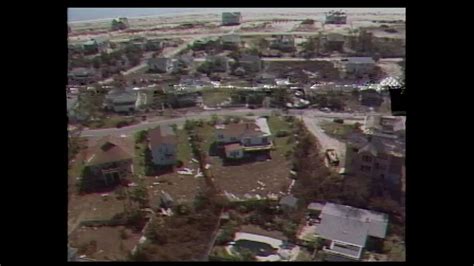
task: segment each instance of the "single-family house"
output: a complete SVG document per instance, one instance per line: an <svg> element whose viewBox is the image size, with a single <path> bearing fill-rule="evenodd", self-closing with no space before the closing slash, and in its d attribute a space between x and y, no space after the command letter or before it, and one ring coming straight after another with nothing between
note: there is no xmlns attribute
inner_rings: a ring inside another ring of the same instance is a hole
<svg viewBox="0 0 474 266"><path fill-rule="evenodd" d="M249 122L237 123L231 123L227 125L216 125L216 136L218 145L224 148L225 157L231 159L242 159L246 154L254 152L263 151L267 152L273 147L271 137L271 133L265 117L261 117L256 119L254 123Z"/></svg>
<svg viewBox="0 0 474 266"><path fill-rule="evenodd" d="M87 54L94 54L104 52L107 50L108 46L108 42L106 39L102 38L94 38L87 41L82 44L84 53Z"/></svg>
<svg viewBox="0 0 474 266"><path fill-rule="evenodd" d="M405 130L406 116L391 116L377 115L374 114L366 116L364 123L364 133L369 134L377 133L388 134L398 134L402 135Z"/></svg>
<svg viewBox="0 0 474 266"><path fill-rule="evenodd" d="M283 51L291 51L295 50L295 39L293 36L289 35L278 35L277 37L270 41L270 48L275 49L277 49Z"/></svg>
<svg viewBox="0 0 474 266"><path fill-rule="evenodd" d="M79 67L80 68L75 68L69 71L68 76L68 84L73 85L87 85L96 82L98 78L98 74L95 70L91 68L87 68Z"/></svg>
<svg viewBox="0 0 474 266"><path fill-rule="evenodd" d="M226 34L228 35L223 35L220 39L222 47L225 49L238 49L241 45L241 40L240 35L236 34Z"/></svg>
<svg viewBox="0 0 474 266"><path fill-rule="evenodd" d="M354 133L349 138L346 146L345 163L345 170L347 174L362 177L370 177L374 181L381 183L388 192L398 193L400 190L402 175L402 169L405 164L405 140L395 135L391 136L386 134L372 134L370 135L358 133Z"/></svg>
<svg viewBox="0 0 474 266"><path fill-rule="evenodd" d="M283 211L287 212L289 211L296 210L297 208L298 199L292 195L287 195L283 197L282 197L279 202L279 205Z"/></svg>
<svg viewBox="0 0 474 266"><path fill-rule="evenodd" d="M372 57L349 57L351 58L344 59L341 61L346 74L353 74L359 76L368 75L373 73L375 66L375 62Z"/></svg>
<svg viewBox="0 0 474 266"><path fill-rule="evenodd" d="M119 113L125 113L134 112L137 108L137 92L133 90L121 89L114 89L109 91L105 97L104 102L105 108L113 111Z"/></svg>
<svg viewBox="0 0 474 266"><path fill-rule="evenodd" d="M240 25L242 17L241 14L241 12L223 12L222 15L222 25L226 26L231 25Z"/></svg>
<svg viewBox="0 0 474 266"><path fill-rule="evenodd" d="M133 144L129 139L121 137L117 137L109 135L96 141L91 141L88 146L90 146L85 153L85 160L86 174L82 177L87 187L99 187L116 185L123 179L128 178L133 172L133 163L134 149Z"/></svg>
<svg viewBox="0 0 474 266"><path fill-rule="evenodd" d="M150 85L150 86L138 88L134 88L134 91L136 91L137 95L136 107L140 109L150 107L162 107L162 106L165 102L165 94L163 89L154 85Z"/></svg>
<svg viewBox="0 0 474 266"><path fill-rule="evenodd" d="M152 161L155 165L160 166L171 166L176 163L177 143L177 137L173 129L169 126L160 126L160 127L153 129L149 131L149 147L151 151L152 155Z"/></svg>
<svg viewBox="0 0 474 266"><path fill-rule="evenodd" d="M123 30L129 28L129 23L127 18L125 17L119 17L121 18L114 19L112 20L112 24L111 26L112 30Z"/></svg>
<svg viewBox="0 0 474 266"><path fill-rule="evenodd" d="M372 237L377 238L385 238L388 224L388 215L383 213L357 208L350 206L331 203L326 203L322 210L320 217L321 221L316 228L316 233L318 237L330 241L329 247L323 247L323 251L337 257L348 258L354 260L360 260L362 253L368 239Z"/></svg>
<svg viewBox="0 0 474 266"><path fill-rule="evenodd" d="M244 70L248 73L256 73L261 71L263 67L263 62L258 55L242 55L239 59L238 61L240 66L244 68Z"/></svg>
<svg viewBox="0 0 474 266"><path fill-rule="evenodd" d="M336 51L343 52L343 48L345 43L345 39L344 35L336 33L330 33L326 35L325 42L325 49L329 51Z"/></svg>
<svg viewBox="0 0 474 266"><path fill-rule="evenodd" d="M325 14L325 24L346 24L347 22L347 14L343 11L337 11L331 10Z"/></svg>
<svg viewBox="0 0 474 266"><path fill-rule="evenodd" d="M162 39L158 39L156 38L154 39L147 39L145 45L145 49L148 51L157 51L162 49L163 47L163 43Z"/></svg>
<svg viewBox="0 0 474 266"><path fill-rule="evenodd" d="M148 61L148 67L151 72L164 73L168 73L172 71L172 65L173 67L172 61L170 58L166 58L162 57L163 58L150 58Z"/></svg>

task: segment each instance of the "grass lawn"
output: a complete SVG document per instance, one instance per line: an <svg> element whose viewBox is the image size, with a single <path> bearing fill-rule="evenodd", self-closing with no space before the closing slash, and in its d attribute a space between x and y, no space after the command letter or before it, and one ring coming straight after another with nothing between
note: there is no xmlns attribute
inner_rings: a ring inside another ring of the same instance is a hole
<svg viewBox="0 0 474 266"><path fill-rule="evenodd" d="M323 130L324 130L326 134L334 138L341 140L347 140L347 138L350 134L354 132L354 125L345 124L341 124L330 121L325 121L320 124L320 125Z"/></svg>
<svg viewBox="0 0 474 266"><path fill-rule="evenodd" d="M204 123L204 126L200 128L198 128L198 132L199 136L203 139L202 146L205 152L206 151L209 155L209 150L212 144L215 140L215 129L214 127L209 125L206 123Z"/></svg>
<svg viewBox="0 0 474 266"><path fill-rule="evenodd" d="M138 175L143 175L144 173L144 169L145 163L144 158L142 154L143 154L147 144L145 143L135 143L135 156L133 157L133 161L134 173Z"/></svg>
<svg viewBox="0 0 474 266"><path fill-rule="evenodd" d="M223 102L229 98L230 96L230 89L222 88L212 88L208 89L204 89L202 92L203 101L205 105L210 106L214 106Z"/></svg>
<svg viewBox="0 0 474 266"><path fill-rule="evenodd" d="M290 125L290 124L284 120L284 118L280 116L271 116L268 120L268 124L270 128L271 132L274 137L274 143L276 147L278 153L280 153L283 157L286 153L286 152L292 149L294 145L293 143L288 143L289 136L285 137L276 137L276 133L281 130L289 131L291 135L292 128L291 130Z"/></svg>
<svg viewBox="0 0 474 266"><path fill-rule="evenodd" d="M186 164L187 163L191 160L192 156L192 152L189 141L188 140L188 136L185 130L183 129L177 131L178 142L177 153L177 159L181 161Z"/></svg>

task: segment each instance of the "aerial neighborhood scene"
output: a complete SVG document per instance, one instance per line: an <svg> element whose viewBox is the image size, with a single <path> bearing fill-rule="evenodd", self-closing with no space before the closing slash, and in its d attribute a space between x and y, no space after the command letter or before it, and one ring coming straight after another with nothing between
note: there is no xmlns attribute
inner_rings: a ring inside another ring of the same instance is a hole
<svg viewBox="0 0 474 266"><path fill-rule="evenodd" d="M393 93L405 88L405 8L68 8L68 57L66 93L68 125L68 261L365 261L405 261L405 196L406 178L405 157L406 113L395 112Z"/></svg>

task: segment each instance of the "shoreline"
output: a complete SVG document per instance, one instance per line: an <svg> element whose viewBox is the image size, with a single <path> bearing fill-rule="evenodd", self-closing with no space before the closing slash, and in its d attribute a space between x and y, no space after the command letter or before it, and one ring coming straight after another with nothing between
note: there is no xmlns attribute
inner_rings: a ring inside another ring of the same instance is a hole
<svg viewBox="0 0 474 266"><path fill-rule="evenodd" d="M246 9L241 9L242 16L259 14L263 16L274 15L286 15L288 16L301 14L308 15L313 15L317 16L322 15L329 10L333 10L330 8L288 8L290 9L282 8L248 8ZM206 16L219 15L223 12L228 11L225 9L205 9L203 10L189 11L173 13L151 15L135 16L124 16L131 20L150 19L171 18L175 18L200 15L198 16ZM387 8L383 9L379 8L346 8L345 10L349 16L352 15L356 16L367 15L405 15L406 8ZM108 17L110 18L91 19L81 20L67 21L68 24L76 24L98 23L110 21L118 17Z"/></svg>

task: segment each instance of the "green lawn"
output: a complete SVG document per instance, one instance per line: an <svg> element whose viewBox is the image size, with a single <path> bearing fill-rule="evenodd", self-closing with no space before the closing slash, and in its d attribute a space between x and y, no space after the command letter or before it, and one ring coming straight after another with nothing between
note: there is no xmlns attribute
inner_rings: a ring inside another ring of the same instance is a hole
<svg viewBox="0 0 474 266"><path fill-rule="evenodd" d="M178 142L177 159L181 161L185 164L186 164L191 160L192 156L192 151L188 140L188 136L185 130L183 129L177 131Z"/></svg>
<svg viewBox="0 0 474 266"><path fill-rule="evenodd" d="M202 91L202 95L204 104L210 106L214 106L223 102L229 98L230 96L230 89L222 88L217 89L213 88L208 88L210 89L205 89Z"/></svg>
<svg viewBox="0 0 474 266"><path fill-rule="evenodd" d="M134 171L136 174L140 175L144 174L144 167L145 163L143 155L143 153L145 149L147 144L145 143L135 143L135 155L133 159L133 163Z"/></svg>
<svg viewBox="0 0 474 266"><path fill-rule="evenodd" d="M198 129L198 133L200 137L204 140L202 144L204 151L206 151L209 155L209 149L211 145L215 140L215 129L214 127L209 125L206 123L204 123L203 127Z"/></svg>
<svg viewBox="0 0 474 266"><path fill-rule="evenodd" d="M344 140L346 140L349 135L354 132L354 126L352 125L345 124L341 124L333 122L325 121L320 124L322 129L324 130L326 134L337 139Z"/></svg>
<svg viewBox="0 0 474 266"><path fill-rule="evenodd" d="M285 130L291 133L292 130L289 123L288 122L284 120L284 117L278 116L271 116L268 120L268 124L270 128L271 132L274 137L274 143L278 152L283 155L285 155L287 151L291 150L293 148L294 144L292 143L288 143L289 136L285 137L276 137L277 132L281 130Z"/></svg>

